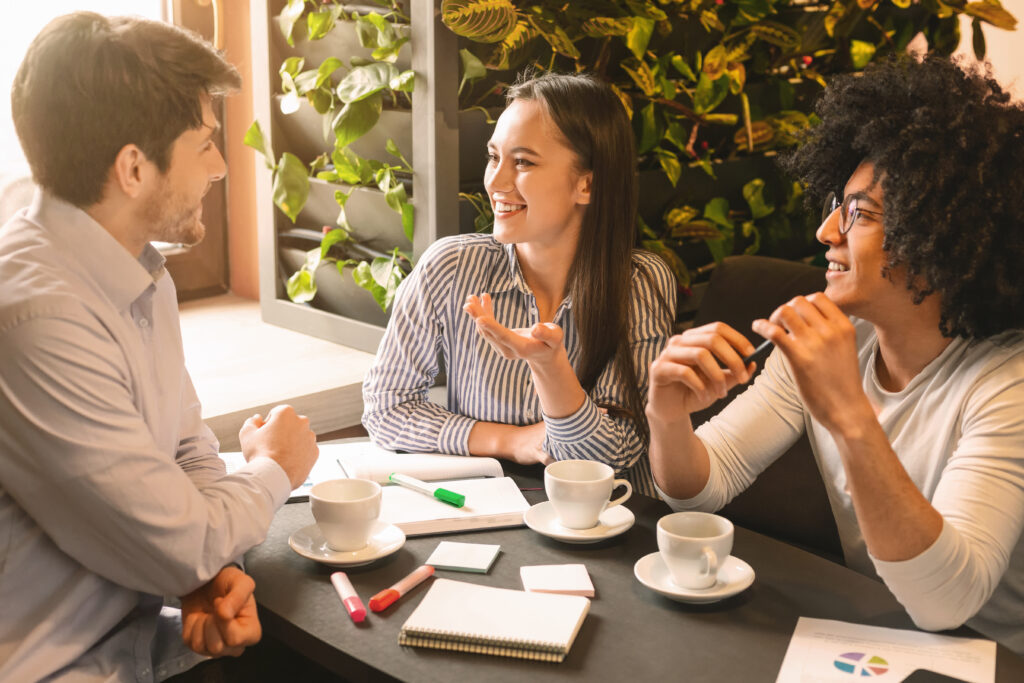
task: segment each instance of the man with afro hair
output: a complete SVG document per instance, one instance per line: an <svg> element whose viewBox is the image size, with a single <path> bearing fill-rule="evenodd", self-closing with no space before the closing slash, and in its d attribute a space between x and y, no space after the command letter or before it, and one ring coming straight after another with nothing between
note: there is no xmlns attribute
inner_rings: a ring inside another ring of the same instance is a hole
<svg viewBox="0 0 1024 683"><path fill-rule="evenodd" d="M652 470L663 497L676 509L717 510L743 490L806 430L832 506L848 566L881 578L920 628L937 631L967 624L1024 655L1024 160L1024 110L985 71L938 58L901 57L834 80L817 105L821 123L783 164L806 183L808 196L826 201L817 237L827 248L826 291L793 299L751 327L776 345L755 383L712 420L695 430L689 417L750 378L755 366L740 360L754 348L739 332L717 322L673 337L652 368L649 404Z"/></svg>

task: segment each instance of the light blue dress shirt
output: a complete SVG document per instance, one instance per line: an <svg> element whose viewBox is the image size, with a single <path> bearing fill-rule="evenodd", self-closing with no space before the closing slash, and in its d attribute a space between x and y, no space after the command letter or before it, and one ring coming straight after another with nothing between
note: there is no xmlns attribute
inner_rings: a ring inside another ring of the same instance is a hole
<svg viewBox="0 0 1024 683"><path fill-rule="evenodd" d="M151 681L174 675L197 661L183 650L175 624L159 620L163 595L182 595L209 581L224 566L263 539L275 510L286 500L291 487L283 470L268 458L256 458L236 473L226 477L215 438L201 420L200 405L184 365L175 291L160 254L148 245L137 260L82 210L40 192L31 206L0 228L0 676L0 680Z"/></svg>

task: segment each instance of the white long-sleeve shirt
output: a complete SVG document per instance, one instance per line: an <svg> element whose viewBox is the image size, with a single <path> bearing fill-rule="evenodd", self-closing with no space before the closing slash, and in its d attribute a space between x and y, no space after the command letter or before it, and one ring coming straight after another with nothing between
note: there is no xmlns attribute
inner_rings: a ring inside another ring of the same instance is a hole
<svg viewBox="0 0 1024 683"><path fill-rule="evenodd" d="M580 408L571 415L557 419L543 414L527 362L502 358L476 331L474 320L461 309L468 295L490 293L496 321L509 328L527 328L539 322L536 301L520 270L514 246L497 243L490 235L475 234L444 238L432 244L400 287L389 324L363 388L364 410L363 423L374 441L385 448L468 455L468 435L478 420L523 426L544 420L546 431L544 450L555 459L587 459L605 462L630 479L636 492L656 496L643 441L631 420L603 413L598 404L625 405L624 381L609 362ZM675 304L675 282L670 270L658 256L640 251L634 252L629 326L631 351L641 396L646 398L649 366L669 338ZM570 297L566 298L555 313L554 322L562 327L569 361L576 368L581 353ZM439 371L437 359L440 351L447 369L447 409L427 400L427 393Z"/></svg>
<svg viewBox="0 0 1024 683"><path fill-rule="evenodd" d="M832 436L805 408L785 357L776 349L753 386L697 431L711 458L710 478L704 490L689 501L663 497L675 509L717 510L748 486L806 430L831 502L847 564L864 574L878 574L918 626L930 630L953 628L964 623L1024 655L1024 345L1024 332L1007 332L993 339L972 343L957 338L899 393L882 389L874 372L877 341L872 325L855 320L863 387L895 452L914 483L945 521L938 539L919 556L900 562L881 562L868 554L856 517L839 452Z"/></svg>
<svg viewBox="0 0 1024 683"><path fill-rule="evenodd" d="M172 675L196 660L181 653L180 633L168 632L158 619L164 595L182 595L209 581L224 566L263 539L275 510L286 501L290 487L285 471L268 458L255 458L238 472L225 477L216 440L201 419L200 405L184 365L175 291L160 254L147 245L138 261L83 211L40 192L31 207L0 228L0 677L0 681L153 681Z"/></svg>

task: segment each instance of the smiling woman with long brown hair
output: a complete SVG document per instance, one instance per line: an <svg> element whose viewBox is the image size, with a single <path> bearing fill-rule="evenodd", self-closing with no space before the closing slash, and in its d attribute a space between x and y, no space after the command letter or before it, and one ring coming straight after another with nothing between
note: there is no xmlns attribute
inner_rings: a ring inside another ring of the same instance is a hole
<svg viewBox="0 0 1024 683"><path fill-rule="evenodd" d="M556 459L590 459L604 462L626 475L638 491L653 495L654 488L645 454L648 433L643 407L649 365L670 335L675 303L675 283L667 266L652 254L634 250L637 186L633 138L628 117L609 85L586 75L545 74L514 85L489 143L485 185L495 213L494 235L464 235L438 240L425 254L400 289L390 323L364 386L364 423L374 441L387 448L500 457L523 463L544 463ZM437 373L439 352L447 369L447 409L426 400Z"/></svg>

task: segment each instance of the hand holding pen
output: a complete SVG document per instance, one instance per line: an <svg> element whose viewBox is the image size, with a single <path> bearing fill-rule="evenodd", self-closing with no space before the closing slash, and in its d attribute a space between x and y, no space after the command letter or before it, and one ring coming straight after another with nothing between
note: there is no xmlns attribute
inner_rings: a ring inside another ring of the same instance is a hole
<svg viewBox="0 0 1024 683"><path fill-rule="evenodd" d="M749 381L756 367L751 361L770 347L763 344L758 349L742 334L724 323L713 323L688 330L671 338L663 351L651 366L650 390L647 411L649 419L667 423L675 423L689 419L689 415L710 406L717 400L726 396L729 390L738 385Z"/></svg>

